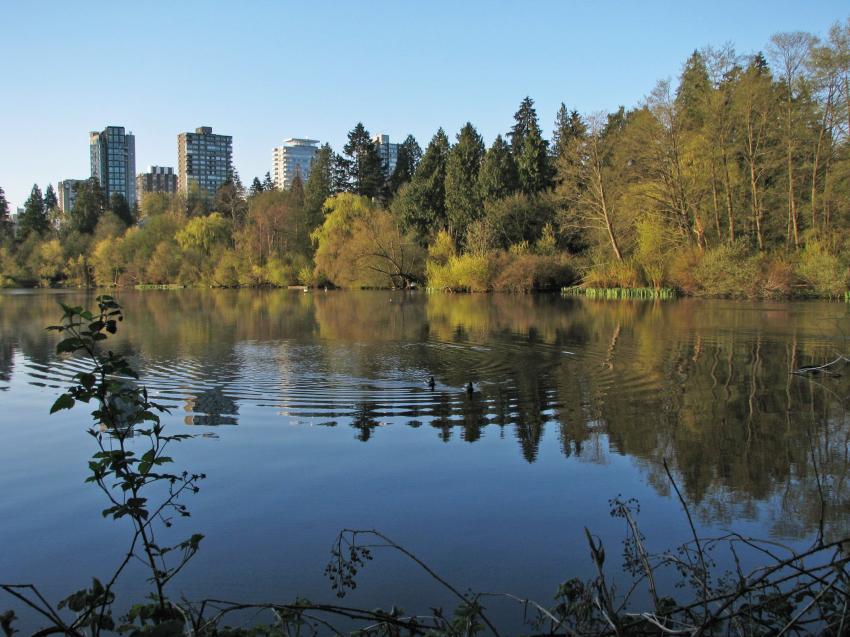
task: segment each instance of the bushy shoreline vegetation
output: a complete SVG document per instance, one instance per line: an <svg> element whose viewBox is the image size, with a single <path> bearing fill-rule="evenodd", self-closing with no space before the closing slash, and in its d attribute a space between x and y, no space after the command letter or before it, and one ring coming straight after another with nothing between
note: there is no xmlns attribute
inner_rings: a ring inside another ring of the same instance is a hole
<svg viewBox="0 0 850 637"><path fill-rule="evenodd" d="M361 122L352 129L341 155L323 145L306 184L296 179L289 191L276 191L268 175L245 191L237 175L213 196L196 190L177 197L149 193L135 211L118 195L106 201L94 179L79 186L74 209L62 215L53 189L34 187L13 237L6 203L0 190L0 286L119 286L123 285L413 287L458 291L532 291L574 286L608 289L671 288L685 295L760 298L816 297L841 298L850 285L850 20L835 24L824 38L801 32L776 34L763 52L740 56L729 46L696 50L685 63L676 85L661 80L635 108L582 115L561 103L550 140L545 139L531 97L522 101L506 138L498 135L489 148L470 122L452 140L440 128L423 151L412 135L400 146L397 165L391 173Z"/></svg>

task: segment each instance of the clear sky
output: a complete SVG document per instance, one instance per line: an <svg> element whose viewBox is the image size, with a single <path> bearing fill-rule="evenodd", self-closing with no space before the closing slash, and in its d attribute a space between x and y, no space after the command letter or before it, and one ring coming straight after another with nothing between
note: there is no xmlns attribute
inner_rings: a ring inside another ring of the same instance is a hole
<svg viewBox="0 0 850 637"><path fill-rule="evenodd" d="M233 136L234 161L244 183L271 170L272 148L288 137L306 137L328 141L339 151L349 130L360 119L372 133L388 133L395 142L412 132L423 147L441 125L451 137L470 120L488 142L509 129L516 107L526 94L533 98L548 137L560 102L583 113L637 105L659 79L676 79L687 56L696 48L733 42L742 54L764 49L772 33L802 29L823 36L832 23L850 16L847 0L697 1L502 1L443 0L252 2L248 1L44 2L37 0L0 0L0 182L13 209L23 203L35 181L43 188L62 179L89 177L88 131L121 124L136 135L136 172L152 164L177 167L177 134L204 125Z"/></svg>

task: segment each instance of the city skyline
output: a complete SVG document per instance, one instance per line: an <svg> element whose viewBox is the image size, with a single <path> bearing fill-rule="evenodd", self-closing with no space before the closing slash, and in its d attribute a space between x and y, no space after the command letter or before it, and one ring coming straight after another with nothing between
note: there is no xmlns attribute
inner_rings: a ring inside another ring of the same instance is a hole
<svg viewBox="0 0 850 637"><path fill-rule="evenodd" d="M269 150L279 139L310 136L341 151L348 131L360 120L372 134L384 133L399 142L412 133L423 147L440 126L452 140L465 121L472 121L488 144L509 129L515 109L526 94L534 99L546 137L550 136L555 113L561 102L583 113L637 106L656 80L675 79L693 49L732 42L742 55L766 49L771 33L804 29L822 37L833 22L848 19L843 3L827 1L801 11L799 3L788 1L670 8L665 3L574 5L542 2L529 8L503 4L494 9L475 2L457 6L439 2L414 9L395 4L298 6L254 5L249 10L216 3L186 3L169 10L170 20L163 22L158 11L142 12L95 2L82 9L57 3L9 6L0 55L17 63L4 74L5 99L0 104L0 144L11 151L0 158L0 182L13 209L23 204L34 182L40 185L88 176L87 133L115 123L136 134L136 165L176 165L175 136L204 124L233 136L233 164L245 183L270 171ZM92 54L101 54L106 75L131 63L138 69L103 83L84 81L80 74L54 74L51 70L58 59L67 67L83 68ZM181 57L187 32L200 54L192 71L168 77L152 71ZM299 51L299 62L281 75L276 57L287 51ZM375 37L352 37L358 25L363 27Z"/></svg>

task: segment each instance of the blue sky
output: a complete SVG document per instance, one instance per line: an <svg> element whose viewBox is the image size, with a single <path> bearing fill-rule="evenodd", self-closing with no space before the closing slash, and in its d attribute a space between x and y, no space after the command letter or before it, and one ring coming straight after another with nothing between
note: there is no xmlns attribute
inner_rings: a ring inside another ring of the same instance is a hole
<svg viewBox="0 0 850 637"><path fill-rule="evenodd" d="M424 147L440 125L452 138L467 120L474 124L487 142L509 129L517 105L526 94L534 99L547 136L561 101L583 113L637 105L659 79L675 79L691 50L732 41L742 54L764 49L772 33L801 29L823 36L832 23L850 16L847 1L669 2L656 1L536 2L463 1L257 2L48 2L3 0L0 10L0 182L13 206L22 205L32 186L89 176L88 131L121 124L136 135L137 173L150 164L176 166L176 134L204 125L234 137L234 160L244 183L271 169L272 148L288 137L309 137L329 142L339 151L351 127L360 119L372 133L385 132L397 141L412 132Z"/></svg>

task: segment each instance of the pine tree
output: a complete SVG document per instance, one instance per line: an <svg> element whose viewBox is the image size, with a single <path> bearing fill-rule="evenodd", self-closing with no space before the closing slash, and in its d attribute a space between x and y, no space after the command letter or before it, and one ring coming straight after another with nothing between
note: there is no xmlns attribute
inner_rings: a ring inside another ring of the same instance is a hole
<svg viewBox="0 0 850 637"><path fill-rule="evenodd" d="M468 122L457 135L457 143L450 150L446 164L445 192L446 202L446 214L450 231L457 241L462 240L470 223L482 215L482 206L479 190L478 179L484 152L483 140L472 124Z"/></svg>
<svg viewBox="0 0 850 637"><path fill-rule="evenodd" d="M113 193L109 202L109 209L111 213L115 215L128 227L135 223L135 219L126 199L122 193Z"/></svg>
<svg viewBox="0 0 850 637"><path fill-rule="evenodd" d="M393 210L403 227L415 231L422 241L447 226L445 199L446 164L450 146L444 131L440 128L429 144L409 184L401 190L393 205Z"/></svg>
<svg viewBox="0 0 850 637"><path fill-rule="evenodd" d="M409 164L408 168L411 175L414 173L422 157L423 151L413 135L408 135L402 143L401 146L406 150Z"/></svg>
<svg viewBox="0 0 850 637"><path fill-rule="evenodd" d="M49 223L41 190L36 183L34 184L30 195L25 203L23 213L19 216L18 223L18 237L23 240L33 233L41 235L46 233L49 229Z"/></svg>
<svg viewBox="0 0 850 637"><path fill-rule="evenodd" d="M486 153L483 159L478 177L479 192L483 202L493 202L512 194L518 189L518 177L516 164L508 146L499 134L490 149Z"/></svg>
<svg viewBox="0 0 850 637"><path fill-rule="evenodd" d="M556 119L556 126L553 138L553 155L552 159L553 181L555 186L561 183L561 175L571 172L573 167L561 166L562 163L570 164L576 161L576 146L587 136L587 127L580 115L575 109L567 113L566 107L562 104Z"/></svg>
<svg viewBox="0 0 850 637"><path fill-rule="evenodd" d="M707 121L709 101L711 97L712 88L706 64L703 57L698 51L694 51L686 63L681 76L675 99L676 112L685 130L693 131L701 129Z"/></svg>
<svg viewBox="0 0 850 637"><path fill-rule="evenodd" d="M264 188L262 183L258 177L255 177L252 182L251 186L249 190L249 197L252 197L264 191Z"/></svg>
<svg viewBox="0 0 850 637"><path fill-rule="evenodd" d="M292 202L299 207L304 205L305 197L304 185L299 172L296 173L292 180L289 190Z"/></svg>
<svg viewBox="0 0 850 637"><path fill-rule="evenodd" d="M332 194L343 192L350 192L352 188L350 177L350 162L341 155L333 152L331 164L331 172Z"/></svg>
<svg viewBox="0 0 850 637"><path fill-rule="evenodd" d="M548 159L547 142L542 138L542 134L538 123L536 111L533 107L533 100L527 96L522 102L514 117L515 123L509 134L511 141L511 148L518 170L520 190L526 194L533 195L551 187L552 175Z"/></svg>
<svg viewBox="0 0 850 637"><path fill-rule="evenodd" d="M13 226L10 218L9 209L9 205L2 187L0 187L0 243L4 243L9 242L14 239L13 234Z"/></svg>
<svg viewBox="0 0 850 637"><path fill-rule="evenodd" d="M527 135L531 127L538 125L537 114L533 106L534 102L528 95L523 100L514 116L515 122L508 136L511 142L511 147L512 151L516 157L521 151L524 137Z"/></svg>
<svg viewBox="0 0 850 637"><path fill-rule="evenodd" d="M348 134L348 141L343 150L344 154L349 158L348 162L349 174L353 192L371 198L378 197L383 191L385 179L385 170L376 145L362 123L358 122Z"/></svg>
<svg viewBox="0 0 850 637"><path fill-rule="evenodd" d="M262 191L268 192L276 190L276 187L271 177L270 172L267 172L264 177L262 184Z"/></svg>
<svg viewBox="0 0 850 637"><path fill-rule="evenodd" d="M106 209L106 201L98 180L93 177L75 186L75 201L74 206L69 216L70 224L72 229L84 234L91 234Z"/></svg>
<svg viewBox="0 0 850 637"><path fill-rule="evenodd" d="M48 184L44 194L44 207L45 211L49 212L56 209L58 206L58 199L52 184Z"/></svg>
<svg viewBox="0 0 850 637"><path fill-rule="evenodd" d="M555 128L553 133L552 148L552 156L555 161L565 155L575 139L583 137L587 131L586 125L583 122L579 113L575 110L569 111L562 102L556 116Z"/></svg>
<svg viewBox="0 0 850 637"><path fill-rule="evenodd" d="M304 202L306 219L310 230L318 226L323 217L322 211L325 200L333 193L333 166L334 154L329 144L324 144L317 152L313 160L311 171L304 188Z"/></svg>

